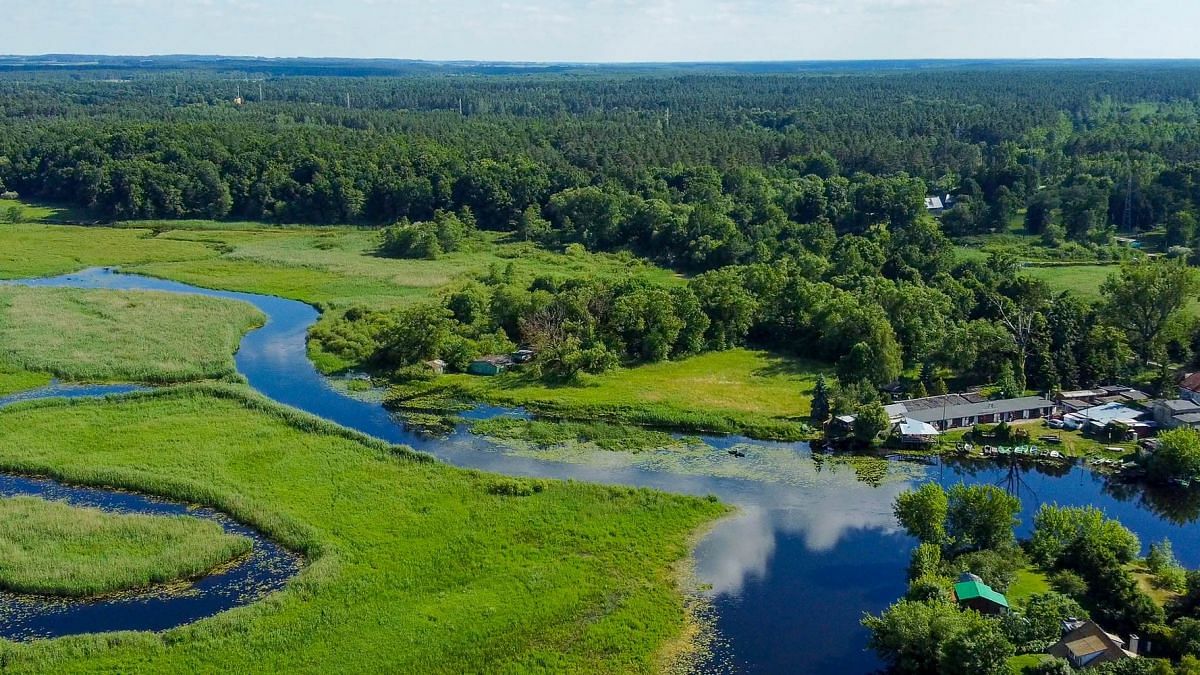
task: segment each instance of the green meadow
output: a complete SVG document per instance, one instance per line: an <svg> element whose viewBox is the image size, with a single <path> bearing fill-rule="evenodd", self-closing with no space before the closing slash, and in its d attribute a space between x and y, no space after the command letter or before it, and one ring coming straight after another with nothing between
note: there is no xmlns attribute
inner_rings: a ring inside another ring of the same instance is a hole
<svg viewBox="0 0 1200 675"><path fill-rule="evenodd" d="M14 592L79 597L93 596L195 577L248 552L253 544L248 537L227 534L214 522L184 516L168 517L108 513L94 508L83 508L32 497L0 498L0 588Z"/></svg>
<svg viewBox="0 0 1200 675"><path fill-rule="evenodd" d="M449 467L265 401L240 387L187 385L160 392L105 400L31 402L0 410L0 469L44 474L78 483L118 486L214 506L258 528L308 557L309 565L286 589L257 603L166 632L72 637L18 644L0 642L0 658L7 672L89 672L129 669L162 672L193 672L217 665L227 672L652 672L663 668L690 624L676 569L698 528L727 511L715 501L635 489L507 478Z"/></svg>
<svg viewBox="0 0 1200 675"><path fill-rule="evenodd" d="M811 397L818 375L832 372L828 365L749 349L734 349L708 353L686 359L650 364L594 376L582 375L577 382L556 385L534 380L515 372L492 378L452 375L438 379L476 398L499 404L522 406L557 416L579 419L599 418L611 421L673 427L700 432L723 432L744 431L767 437L795 438L805 434L800 425L811 413Z"/></svg>
<svg viewBox="0 0 1200 675"><path fill-rule="evenodd" d="M232 376L237 372L232 356L245 332L263 323L264 316L249 304L221 299L163 293L16 287L0 287L0 363L10 371L46 373L69 380L168 383ZM11 389L29 384L26 377L17 375ZM0 391L7 379L0 374ZM33 377L34 387L42 379Z"/></svg>

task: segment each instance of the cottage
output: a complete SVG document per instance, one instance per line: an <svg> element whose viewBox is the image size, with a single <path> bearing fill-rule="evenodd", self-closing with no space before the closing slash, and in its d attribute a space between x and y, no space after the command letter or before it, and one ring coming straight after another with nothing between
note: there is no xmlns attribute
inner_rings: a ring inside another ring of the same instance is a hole
<svg viewBox="0 0 1200 675"><path fill-rule="evenodd" d="M469 365L467 370L468 374L484 376L495 376L503 373L513 365L513 361L509 356L501 355L490 355L472 361Z"/></svg>
<svg viewBox="0 0 1200 675"><path fill-rule="evenodd" d="M941 197L935 196L925 198L925 207L930 214L937 215L943 213L945 209L945 205Z"/></svg>
<svg viewBox="0 0 1200 675"><path fill-rule="evenodd" d="M970 427L976 424L988 424L1039 419L1053 414L1057 409L1053 402L1043 397L1027 397L992 401L977 393L968 393L929 397L904 401L897 404L897 411L901 416L932 425L943 431L948 429Z"/></svg>
<svg viewBox="0 0 1200 675"><path fill-rule="evenodd" d="M1116 636L1106 632L1092 621L1070 620L1064 623L1064 634L1062 639L1047 650L1048 655L1067 660L1075 668L1086 668L1113 661L1137 657L1138 644L1139 638L1135 635L1130 635L1129 650L1125 649L1126 643Z"/></svg>
<svg viewBox="0 0 1200 675"><path fill-rule="evenodd" d="M991 615L998 615L1008 612L1009 606L1006 597L983 582L981 578L973 574L968 573L963 575L953 589L955 601L962 607L976 610L982 614Z"/></svg>
<svg viewBox="0 0 1200 675"><path fill-rule="evenodd" d="M1179 398L1195 402L1200 403L1200 371L1186 375L1179 385Z"/></svg>

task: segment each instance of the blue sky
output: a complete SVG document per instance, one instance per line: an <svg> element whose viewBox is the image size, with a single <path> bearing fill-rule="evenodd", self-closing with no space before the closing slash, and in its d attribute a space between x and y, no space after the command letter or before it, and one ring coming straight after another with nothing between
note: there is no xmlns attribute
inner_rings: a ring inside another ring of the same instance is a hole
<svg viewBox="0 0 1200 675"><path fill-rule="evenodd" d="M62 53L147 54L184 53L278 56L326 56L496 60L627 61L1045 57L1200 58L1200 0L679 0L199 0L0 0L0 54Z"/></svg>

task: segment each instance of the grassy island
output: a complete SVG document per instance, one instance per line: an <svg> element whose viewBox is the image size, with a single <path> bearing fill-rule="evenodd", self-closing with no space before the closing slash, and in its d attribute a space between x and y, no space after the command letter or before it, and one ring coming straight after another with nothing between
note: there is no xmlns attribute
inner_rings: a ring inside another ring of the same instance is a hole
<svg viewBox="0 0 1200 675"><path fill-rule="evenodd" d="M95 596L198 576L249 551L253 543L246 537L225 533L217 523L184 516L170 517L108 513L98 509L78 507L33 497L0 498L0 588L16 592L77 597Z"/></svg>
<svg viewBox="0 0 1200 675"><path fill-rule="evenodd" d="M232 356L245 332L262 324L264 316L249 304L221 299L156 292L135 292L46 288L0 287L0 371L34 371L74 380L170 383L227 376L236 372ZM18 378L18 383L37 380L29 376ZM0 375L0 393L6 377Z"/></svg>

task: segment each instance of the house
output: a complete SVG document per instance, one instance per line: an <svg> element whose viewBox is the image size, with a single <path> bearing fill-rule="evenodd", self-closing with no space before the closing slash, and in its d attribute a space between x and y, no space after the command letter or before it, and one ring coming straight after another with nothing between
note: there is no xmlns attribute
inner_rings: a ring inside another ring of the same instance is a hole
<svg viewBox="0 0 1200 675"><path fill-rule="evenodd" d="M953 591L956 603L962 607L973 609L984 615L999 615L1007 612L1009 608L1008 602L1004 595L995 591L977 576L966 572L954 586Z"/></svg>
<svg viewBox="0 0 1200 675"><path fill-rule="evenodd" d="M1200 403L1187 399L1153 401L1152 405L1154 420L1163 427L1170 429L1184 427L1196 429L1200 429Z"/></svg>
<svg viewBox="0 0 1200 675"><path fill-rule="evenodd" d="M467 372L472 375L489 376L495 376L503 373L513 365L513 361L510 356L502 355L492 355L479 358L471 362L468 367Z"/></svg>
<svg viewBox="0 0 1200 675"><path fill-rule="evenodd" d="M1047 649L1047 654L1054 657L1065 659L1075 668L1086 668L1113 661L1137 657L1138 644L1139 638L1131 634L1128 651L1125 642L1116 636L1106 632L1092 621L1067 620L1064 624L1064 634L1061 640Z"/></svg>
<svg viewBox="0 0 1200 675"><path fill-rule="evenodd" d="M943 213L946 207L941 197L935 196L925 198L925 207L930 214L937 215Z"/></svg>
<svg viewBox="0 0 1200 675"><path fill-rule="evenodd" d="M1179 398L1200 403L1200 371L1186 375L1179 385Z"/></svg>
<svg viewBox="0 0 1200 675"><path fill-rule="evenodd" d="M894 409L900 416L935 426L940 430L969 427L974 425L1037 419L1054 414L1057 408L1055 403L1043 397L1026 397L1002 400L989 400L977 393L936 396L902 401L888 408Z"/></svg>
<svg viewBox="0 0 1200 675"><path fill-rule="evenodd" d="M438 359L437 359L424 362L424 366L433 373L437 375L441 375L445 373L447 364L444 360Z"/></svg>

